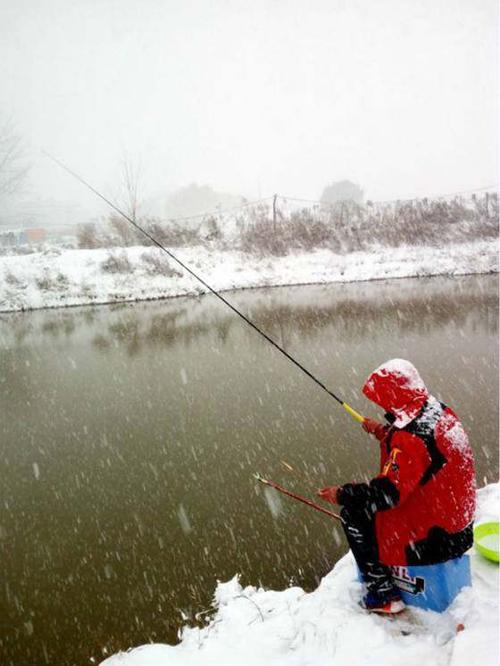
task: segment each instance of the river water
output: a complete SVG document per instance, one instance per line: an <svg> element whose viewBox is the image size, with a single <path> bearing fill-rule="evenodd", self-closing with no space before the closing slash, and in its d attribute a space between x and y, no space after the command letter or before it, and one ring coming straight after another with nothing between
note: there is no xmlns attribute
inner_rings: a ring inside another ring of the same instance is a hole
<svg viewBox="0 0 500 666"><path fill-rule="evenodd" d="M0 425L2 473L0 539L2 563L0 662L4 664L90 664L119 649L151 641L175 641L180 625L209 609L216 582L241 574L243 582L281 589L293 582L311 590L347 548L336 522L258 485L251 476L257 471L309 497L322 485L365 479L377 470L376 446L340 406L212 296L107 307L94 307L2 315L0 319ZM393 356L412 360L435 395L455 408L467 428L475 451L479 485L498 478L498 282L496 276L399 280L356 284L279 288L233 293L227 297L341 396L366 415L381 416L359 390L371 369ZM295 469L295 474L285 470L282 460Z"/></svg>

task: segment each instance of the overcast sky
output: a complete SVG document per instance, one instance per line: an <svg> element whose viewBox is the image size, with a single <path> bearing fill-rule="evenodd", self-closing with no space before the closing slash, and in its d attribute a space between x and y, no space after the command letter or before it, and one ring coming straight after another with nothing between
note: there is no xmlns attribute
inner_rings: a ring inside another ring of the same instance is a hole
<svg viewBox="0 0 500 666"><path fill-rule="evenodd" d="M250 197L278 193L316 199L327 182L347 178L360 183L369 198L386 199L486 187L497 181L497 51L498 27L497 0L0 0L0 109L12 117L34 153L30 192L65 201L90 202L90 197L38 154L42 146L111 195L117 186L117 164L124 150L143 164L147 194L167 192L193 181Z"/></svg>

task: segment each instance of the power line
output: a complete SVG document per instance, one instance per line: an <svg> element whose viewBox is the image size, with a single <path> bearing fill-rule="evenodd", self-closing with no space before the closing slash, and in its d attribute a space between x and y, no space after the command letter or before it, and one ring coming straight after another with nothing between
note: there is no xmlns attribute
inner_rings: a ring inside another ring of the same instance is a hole
<svg viewBox="0 0 500 666"><path fill-rule="evenodd" d="M470 194L483 191L492 190L497 190L499 186L495 184L488 186L479 188L475 188L442 194L421 195L412 197L387 199L388 200L377 200L367 199L375 204L394 203L408 201L421 200L426 198L431 199L437 199L454 196L458 196L462 194ZM293 201L316 204L326 207L333 207L335 204L324 202L320 200L316 200L284 196L280 195L280 198L287 201Z"/></svg>
<svg viewBox="0 0 500 666"><path fill-rule="evenodd" d="M173 218L169 217L167 221L174 222L183 221L205 217L209 215L216 215L237 210L240 210L247 207L259 204L272 199L272 196L263 198L253 201L244 203L230 208L222 209L218 209L189 216L179 217Z"/></svg>
<svg viewBox="0 0 500 666"><path fill-rule="evenodd" d="M294 201L306 203L318 204L322 206L329 207L335 205L327 202L323 202L319 200L315 200L292 197L284 196L279 195L279 198L283 200L290 201Z"/></svg>
<svg viewBox="0 0 500 666"><path fill-rule="evenodd" d="M478 192L492 190L498 190L498 185L494 184L489 186L478 188L464 190L441 194L420 195L412 197L394 199L386 200L377 200L372 202L377 204L384 203L395 203L400 202L420 200L427 199L439 199L448 197L457 196L464 194L472 194Z"/></svg>

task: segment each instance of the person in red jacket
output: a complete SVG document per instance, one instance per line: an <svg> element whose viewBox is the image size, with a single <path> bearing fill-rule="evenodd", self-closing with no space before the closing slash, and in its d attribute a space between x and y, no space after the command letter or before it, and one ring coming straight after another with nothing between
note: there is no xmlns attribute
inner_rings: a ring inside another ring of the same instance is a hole
<svg viewBox="0 0 500 666"><path fill-rule="evenodd" d="M365 396L384 409L387 426L366 418L362 427L380 441L380 473L368 483L352 483L324 488L317 493L325 500L342 506L341 515L346 536L367 589L363 604L370 611L396 613L405 608L391 575L390 565L422 565L439 563L459 557L471 547L473 542L472 525L475 509L476 488L473 456L464 428L454 412L430 394L415 367L409 361L394 359L383 364L372 373L362 388Z"/></svg>

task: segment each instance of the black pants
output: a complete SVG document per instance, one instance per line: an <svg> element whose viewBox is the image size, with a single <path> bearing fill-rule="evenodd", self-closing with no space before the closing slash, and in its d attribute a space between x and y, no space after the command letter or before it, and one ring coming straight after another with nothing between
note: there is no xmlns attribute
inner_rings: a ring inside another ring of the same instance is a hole
<svg viewBox="0 0 500 666"><path fill-rule="evenodd" d="M374 513L370 511L344 507L341 511L342 524L348 542L364 581L369 592L380 595L384 595L393 591L395 586L391 576L390 568L380 562L376 537Z"/></svg>

